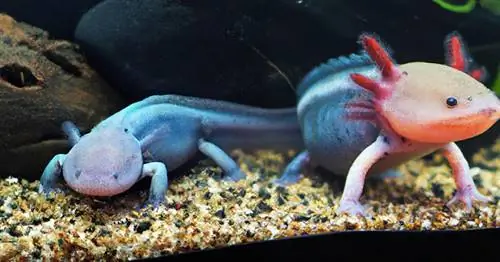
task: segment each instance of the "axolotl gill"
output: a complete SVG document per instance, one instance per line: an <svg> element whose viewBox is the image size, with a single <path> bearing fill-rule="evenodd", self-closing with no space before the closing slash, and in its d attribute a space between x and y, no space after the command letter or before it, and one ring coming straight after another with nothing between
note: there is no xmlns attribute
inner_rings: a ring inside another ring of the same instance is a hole
<svg viewBox="0 0 500 262"><path fill-rule="evenodd" d="M200 153L213 160L224 172L223 181L238 181L246 176L229 154L231 149L239 149L251 151L255 149L271 149L283 152L295 148L302 148L303 144L295 107L276 109L259 108L223 101L175 95L154 95L134 103L115 113L96 125L89 133L82 135L74 123L70 121L62 122L62 130L67 136L70 149L67 154L57 154L50 161L44 170L40 182L39 192L46 195L53 191L62 192L58 186L62 179L75 191L90 196L115 196L129 189L137 182L148 176L152 177L148 200L141 207L151 204L155 209L165 202L168 185L168 172L177 168Z"/></svg>
<svg viewBox="0 0 500 262"><path fill-rule="evenodd" d="M311 70L298 85L297 92L298 101L297 110L305 144L305 148L287 166L282 176L274 182L279 185L286 186L297 182L305 169L320 166L337 174L346 176L344 190L336 212L354 215L366 215L366 209L360 204L365 178L397 177L401 175L396 169L400 164L438 151L442 152L450 164L457 189L455 196L447 203L448 207L458 201L464 202L467 210L471 210L473 200L485 202L490 199L479 193L470 174L468 163L455 142L482 134L498 121L500 114L500 102L497 96L482 83L486 78L486 69L477 65L469 54L467 47L459 33L455 31L448 34L444 40L446 64L423 62L411 62L398 65L392 57L392 52L376 34L362 33L359 39L363 49L358 53L331 59Z"/></svg>

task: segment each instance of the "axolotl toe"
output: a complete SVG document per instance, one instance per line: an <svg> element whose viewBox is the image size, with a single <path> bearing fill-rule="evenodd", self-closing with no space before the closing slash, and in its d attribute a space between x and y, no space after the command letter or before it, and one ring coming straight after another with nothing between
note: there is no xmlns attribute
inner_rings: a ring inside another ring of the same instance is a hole
<svg viewBox="0 0 500 262"><path fill-rule="evenodd" d="M426 62L414 62L397 65L388 50L374 34L362 34L359 39L365 50L357 54L333 59L311 71L299 85L297 110L306 148L290 163L277 183L284 185L298 181L301 171L308 166L321 166L337 174L347 175L344 191L337 211L352 214L365 214L364 209L359 202L366 176L398 176L394 168L405 162L440 150L448 160L452 168L457 190L449 205L461 200L470 211L473 200L484 202L489 199L479 193L469 173L469 165L455 142L480 135L497 122L500 114L500 102L497 96L482 84L486 75L486 69L478 66L469 55L461 36L455 31L445 37L446 65Z"/></svg>
<svg viewBox="0 0 500 262"><path fill-rule="evenodd" d="M58 190L56 184L63 178L69 187L82 194L92 196L112 196L125 192L141 179L149 176L152 177L148 201L144 204L152 204L155 208L164 203L168 185L168 172L177 168L191 159L199 152L214 161L225 172L224 181L237 181L244 178L245 174L229 155L229 151L235 149L249 150L272 149L282 152L303 147L299 124L296 119L296 111L295 107L280 109L264 109L222 101L173 95L156 95L132 104L112 115L94 127L89 133L81 135L77 127L71 122L67 121L62 124L62 130L67 135L70 148L68 153L55 155L45 168L41 178L39 192L46 194Z"/></svg>

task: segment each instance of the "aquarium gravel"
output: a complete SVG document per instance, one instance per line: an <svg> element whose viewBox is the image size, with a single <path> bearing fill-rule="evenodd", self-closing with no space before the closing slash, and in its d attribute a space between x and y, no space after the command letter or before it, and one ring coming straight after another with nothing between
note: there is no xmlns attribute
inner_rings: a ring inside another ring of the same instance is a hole
<svg viewBox="0 0 500 262"><path fill-rule="evenodd" d="M429 230L446 229L459 230L497 227L500 223L500 157L500 139L492 148L479 150L470 164L474 179L481 193L491 196L494 201L486 205L475 205L474 212L468 214L455 207L450 210L444 205L452 196L455 186L448 166L440 154L436 154L432 160L412 161L402 166L403 177L367 183L361 201L371 207L366 218L334 214L342 192L343 179L325 182L322 176L308 174L297 184L285 188L277 187L270 182L277 177L293 155L281 155L266 151L251 155L236 151L233 155L248 174L248 179L236 183L220 182L221 170L205 160L170 184L167 206L154 211L149 208L141 210L135 209L147 198L148 186L108 199L96 199L85 197L71 191L54 195L47 199L37 193L38 181L31 182L11 177L0 180L0 260L46 259L57 260L67 260L74 258L81 260L105 259L111 261L117 261L160 256L169 254L293 236L349 230Z"/></svg>

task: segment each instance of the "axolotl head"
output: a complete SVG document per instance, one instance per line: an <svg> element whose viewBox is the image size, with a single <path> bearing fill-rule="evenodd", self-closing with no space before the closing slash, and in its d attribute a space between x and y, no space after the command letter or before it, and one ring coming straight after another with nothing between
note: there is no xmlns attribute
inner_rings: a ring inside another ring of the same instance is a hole
<svg viewBox="0 0 500 262"><path fill-rule="evenodd" d="M111 196L124 192L135 184L141 175L143 163L142 155L140 145L136 138L127 132L125 128L109 127L105 127L95 130L81 137L77 143L71 148L67 155L63 165L63 175L66 182L72 189L80 193L93 196Z"/></svg>
<svg viewBox="0 0 500 262"><path fill-rule="evenodd" d="M497 122L500 116L500 101L496 94L481 83L481 68L472 68L472 59L467 56L466 48L457 32L448 35L446 43L448 50L447 65L443 64L420 62L413 62L396 66L374 36L362 35L361 40L367 52L376 63L383 77L379 80L373 80L357 73L350 76L360 86L374 92L374 102L377 112L390 127L401 136L417 141L428 143L445 143L463 140L476 136L486 131Z"/></svg>

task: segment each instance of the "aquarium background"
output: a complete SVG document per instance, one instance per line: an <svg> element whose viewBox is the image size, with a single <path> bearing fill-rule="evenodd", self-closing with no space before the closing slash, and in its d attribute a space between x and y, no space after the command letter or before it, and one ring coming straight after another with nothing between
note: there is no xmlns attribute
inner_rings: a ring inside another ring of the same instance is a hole
<svg viewBox="0 0 500 262"><path fill-rule="evenodd" d="M382 1L358 0L245 0L181 1L84 0L78 1L46 0L0 1L0 12L6 14L0 20L0 65L21 64L22 68L2 67L2 78L16 84L23 92L12 91L0 83L0 109L3 116L0 123L0 259L81 256L90 259L110 259L143 258L282 237L351 230L374 229L402 230L496 228L500 220L498 200L500 196L498 123L484 134L458 143L477 175L475 181L482 190L493 197L495 201L475 217L442 209L442 203L453 194L453 185L445 161L436 154L403 166L404 179L367 185L367 196L380 214L372 220L360 220L335 216L328 206L338 200L343 181L326 182L312 178L286 191L266 184L280 173L293 154L284 156L267 152L257 155L248 155L238 151L234 155L250 174L250 179L235 186L217 184L220 171L209 161L194 163L174 173L180 179L171 185L169 203L165 213L129 211L147 195L149 180L134 187L133 193L98 201L71 193L43 201L36 193L38 180L46 164L55 154L67 151L66 141L60 130L61 122L71 117L85 133L98 122L124 106L154 94L175 94L218 99L267 108L287 107L296 105L295 86L309 70L327 59L359 51L357 40L361 32L373 32L380 36L393 52L398 64L416 60L444 63L444 37L453 30L461 33L476 62L488 68L489 76L484 85L500 91L500 15L494 1L446 1L454 7L478 2L472 8L452 8L441 1L386 0ZM34 96L27 90L40 81L45 83L42 95ZM20 72L29 78L22 80L11 76ZM25 40L26 34L36 40Z"/></svg>

